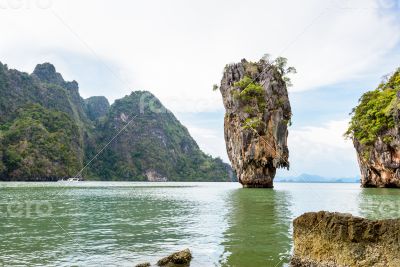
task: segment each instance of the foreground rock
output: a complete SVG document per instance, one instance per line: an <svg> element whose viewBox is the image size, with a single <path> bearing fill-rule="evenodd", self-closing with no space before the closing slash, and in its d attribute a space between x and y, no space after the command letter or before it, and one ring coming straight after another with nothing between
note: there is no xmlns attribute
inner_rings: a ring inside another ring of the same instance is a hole
<svg viewBox="0 0 400 267"><path fill-rule="evenodd" d="M363 187L400 187L400 115L399 111L400 105L400 95L398 91L400 86L400 68L386 81L382 82L376 90L365 93L361 98L359 104L353 111L353 116L347 134L348 137L352 138L357 153L361 174L361 183Z"/></svg>
<svg viewBox="0 0 400 267"><path fill-rule="evenodd" d="M179 252L173 253L173 254L158 261L157 264L159 266L189 266L192 258L192 255L189 249L185 249L185 250Z"/></svg>
<svg viewBox="0 0 400 267"><path fill-rule="evenodd" d="M257 63L249 62L243 59L240 63L228 65L225 68L220 88L226 112L224 122L225 139L228 155L240 182L245 187L273 187L273 179L276 173L276 169L280 167L289 167L287 142L288 132L288 125L291 119L291 111L286 84L283 77L285 72L282 68L270 63L266 60L261 60Z"/></svg>
<svg viewBox="0 0 400 267"><path fill-rule="evenodd" d="M189 267L192 259L192 255L190 249L186 249L181 251L174 253L167 257L161 259L157 262L157 266L168 267ZM135 265L135 267L148 267L153 266L148 262L144 263L143 263Z"/></svg>
<svg viewBox="0 0 400 267"><path fill-rule="evenodd" d="M293 236L294 242L294 252L291 264L295 267L307 267L311 266L316 267L336 267L347 266L351 267L386 266L400 266L400 220L384 220L374 221L352 216L348 214L332 213L322 211L317 213L306 213L294 220L294 232Z"/></svg>

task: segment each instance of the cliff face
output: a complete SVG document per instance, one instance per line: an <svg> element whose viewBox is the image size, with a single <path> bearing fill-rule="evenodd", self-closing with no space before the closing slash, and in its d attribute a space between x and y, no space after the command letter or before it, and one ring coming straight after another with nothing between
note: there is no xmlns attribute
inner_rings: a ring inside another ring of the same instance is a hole
<svg viewBox="0 0 400 267"><path fill-rule="evenodd" d="M359 105L353 111L353 115L349 129L346 134L352 139L356 150L361 173L361 182L363 187L400 187L400 114L399 110L400 104L399 94L400 86L400 70L398 70L386 81L382 82L380 86L375 90L366 93L361 97Z"/></svg>
<svg viewBox="0 0 400 267"><path fill-rule="evenodd" d="M355 138L353 142L357 152L357 156L361 174L361 183L363 187L400 187L400 142L398 129L393 129L380 136L379 136L372 146L367 146L362 144ZM389 141L385 141L385 136L395 136Z"/></svg>
<svg viewBox="0 0 400 267"><path fill-rule="evenodd" d="M398 241L400 237L400 220L384 220L374 221L352 216L348 214L322 212L315 213L307 213L295 219L293 223L293 229L294 249L291 264L294 267L306 267L310 266L321 267L340 267L349 266L353 267L376 266L400 266L400 256L398 252L400 248L400 244Z"/></svg>
<svg viewBox="0 0 400 267"><path fill-rule="evenodd" d="M282 74L276 66L264 60L254 63L243 60L238 64L226 65L220 88L226 112L224 122L225 138L228 155L240 182L245 187L273 187L273 179L276 173L276 169L280 167L289 167L288 158L289 154L287 145L288 127L291 117L291 111L286 84Z"/></svg>

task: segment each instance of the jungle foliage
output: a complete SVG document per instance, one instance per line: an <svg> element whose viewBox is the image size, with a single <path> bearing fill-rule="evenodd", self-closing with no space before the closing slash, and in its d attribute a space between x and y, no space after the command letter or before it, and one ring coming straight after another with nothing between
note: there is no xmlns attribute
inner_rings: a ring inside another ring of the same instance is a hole
<svg viewBox="0 0 400 267"><path fill-rule="evenodd" d="M353 109L351 114L352 116L348 129L345 135L350 138L354 138L364 145L371 145L376 141L379 136L386 134L387 130L392 129L396 124L396 119L399 115L398 111L400 107L400 100L398 95L400 90L400 68L394 74L384 80L375 90L367 92L360 98L358 106ZM384 136L383 139L386 142L390 142L393 138L389 136Z"/></svg>

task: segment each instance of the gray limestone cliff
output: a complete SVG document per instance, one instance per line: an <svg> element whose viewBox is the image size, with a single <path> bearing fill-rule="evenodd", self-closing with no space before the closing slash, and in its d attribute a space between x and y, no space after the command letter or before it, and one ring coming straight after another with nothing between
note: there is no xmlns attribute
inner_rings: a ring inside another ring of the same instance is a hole
<svg viewBox="0 0 400 267"><path fill-rule="evenodd" d="M385 136L380 136L371 148L364 145L356 139L353 142L357 152L357 156L361 174L361 185L365 187L396 188L400 188L400 141L398 132L398 128L390 130L396 138L394 138L388 142L384 141Z"/></svg>
<svg viewBox="0 0 400 267"><path fill-rule="evenodd" d="M277 168L289 168L288 158L289 154L287 143L288 129L292 115L283 68L264 60L254 63L243 60L239 63L226 65L220 87L226 112L224 122L225 139L228 155L240 183L245 187L273 188L273 180Z"/></svg>

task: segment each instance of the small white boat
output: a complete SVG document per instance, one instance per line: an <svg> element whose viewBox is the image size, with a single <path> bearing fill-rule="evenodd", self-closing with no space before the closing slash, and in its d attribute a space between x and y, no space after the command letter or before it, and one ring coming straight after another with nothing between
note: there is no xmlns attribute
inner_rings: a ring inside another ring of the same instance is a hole
<svg viewBox="0 0 400 267"><path fill-rule="evenodd" d="M58 182L76 182L83 181L83 179L78 177L73 177L71 178L58 180Z"/></svg>
<svg viewBox="0 0 400 267"><path fill-rule="evenodd" d="M72 177L74 178L69 178L65 181L72 182L77 182L82 181L82 179L77 177Z"/></svg>

